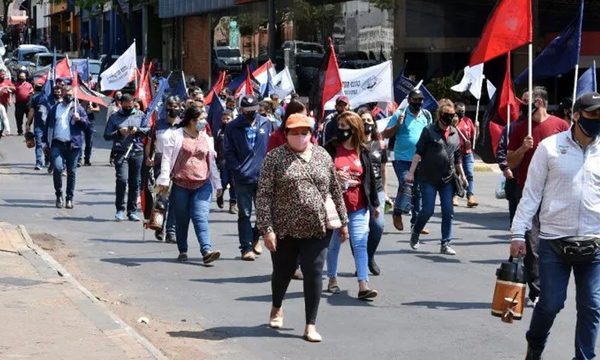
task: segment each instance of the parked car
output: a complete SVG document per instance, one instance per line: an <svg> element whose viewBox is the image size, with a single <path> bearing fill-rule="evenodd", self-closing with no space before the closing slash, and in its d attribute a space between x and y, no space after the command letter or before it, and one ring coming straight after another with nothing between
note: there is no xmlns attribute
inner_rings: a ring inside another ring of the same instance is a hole
<svg viewBox="0 0 600 360"><path fill-rule="evenodd" d="M296 54L296 67L297 83L295 87L299 95L308 95L313 84L318 81L319 70L324 57L324 54L306 53Z"/></svg>
<svg viewBox="0 0 600 360"><path fill-rule="evenodd" d="M281 47L283 51L289 49L292 55L303 54L324 54L324 49L322 45L318 43L299 41L293 40L295 41L285 41Z"/></svg>
<svg viewBox="0 0 600 360"><path fill-rule="evenodd" d="M347 52L338 54L338 63L340 68L359 69L376 65L380 62L370 59L367 53L362 51L356 51L354 52Z"/></svg>
<svg viewBox="0 0 600 360"><path fill-rule="evenodd" d="M213 69L215 73L222 70L225 70L232 74L241 73L242 71L243 59L239 48L234 48L227 46L218 46L213 49Z"/></svg>
<svg viewBox="0 0 600 360"><path fill-rule="evenodd" d="M93 89L96 90L99 86L99 78L101 66L101 61L99 60L90 59L89 62L89 71L91 79L90 78L90 83Z"/></svg>
<svg viewBox="0 0 600 360"><path fill-rule="evenodd" d="M40 45L24 44L26 45L20 45L17 49L13 51L11 55L5 62L8 69L11 73L12 77L16 77L17 71L22 68L29 69L34 63L34 58L36 54L41 53L50 53L47 47Z"/></svg>
<svg viewBox="0 0 600 360"><path fill-rule="evenodd" d="M34 55L33 60L27 69L34 82L40 77L44 76L48 71L52 64L53 58L55 55L57 62L65 58L65 55L57 53L56 54L48 53L38 53Z"/></svg>

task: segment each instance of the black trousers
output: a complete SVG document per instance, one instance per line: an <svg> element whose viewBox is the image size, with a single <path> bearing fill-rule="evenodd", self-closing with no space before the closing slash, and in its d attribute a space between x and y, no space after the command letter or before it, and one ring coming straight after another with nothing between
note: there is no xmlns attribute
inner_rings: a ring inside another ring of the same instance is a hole
<svg viewBox="0 0 600 360"><path fill-rule="evenodd" d="M522 195L522 191L521 187L517 184L517 179L507 179L505 183L505 188L506 198L508 202L509 208L510 225L512 225L512 222L515 215L518 204Z"/></svg>
<svg viewBox="0 0 600 360"><path fill-rule="evenodd" d="M23 133L23 125L24 117L26 117L29 109L28 108L27 103L15 103L15 117L17 128L18 135Z"/></svg>
<svg viewBox="0 0 600 360"><path fill-rule="evenodd" d="M303 274L303 288L304 292L306 324L315 324L322 290L322 274L326 253L331 237L331 232L328 232L326 236L319 238L298 239L289 237L278 239L277 244L277 251L271 254L273 265L272 282L272 300L273 306L277 308L281 307L288 286L295 271L298 258L300 259L300 264Z"/></svg>

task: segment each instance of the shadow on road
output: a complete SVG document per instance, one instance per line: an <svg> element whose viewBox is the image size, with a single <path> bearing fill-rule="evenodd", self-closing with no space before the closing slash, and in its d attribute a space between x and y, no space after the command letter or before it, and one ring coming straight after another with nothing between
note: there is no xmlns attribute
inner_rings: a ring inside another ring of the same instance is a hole
<svg viewBox="0 0 600 360"><path fill-rule="evenodd" d="M60 217L55 217L52 219L57 220L64 221L85 222L105 223L108 222L116 222L112 219L104 219L94 218L93 216L83 217L74 217L62 216ZM78 204L74 202L76 205Z"/></svg>
<svg viewBox="0 0 600 360"><path fill-rule="evenodd" d="M93 241L107 243L119 243L130 244L151 243L161 243L160 241L154 240L131 240L111 239L103 239L93 238L88 240Z"/></svg>
<svg viewBox="0 0 600 360"><path fill-rule="evenodd" d="M424 307L429 309L442 310L448 310L452 311L461 310L484 309L488 309L492 307L490 303L476 302L454 302L432 301L415 301L417 302L404 303L401 305L412 306L417 306Z"/></svg>
<svg viewBox="0 0 600 360"><path fill-rule="evenodd" d="M245 297L241 297L234 299L237 301L241 301L262 302L271 302L272 300L272 294L268 293L270 294L265 295L251 296ZM285 296L284 300L303 298L304 294L301 292L288 292Z"/></svg>
<svg viewBox="0 0 600 360"><path fill-rule="evenodd" d="M237 283L242 284L252 284L265 283L271 281L271 274L267 275L263 275L243 277L222 278L204 279L192 279L189 281L199 282L203 282L215 284Z"/></svg>
<svg viewBox="0 0 600 360"><path fill-rule="evenodd" d="M436 255L418 254L417 257L437 263L462 263L459 259L446 256Z"/></svg>
<svg viewBox="0 0 600 360"><path fill-rule="evenodd" d="M253 337L265 337L274 338L278 337L287 338L302 338L299 335L289 334L278 331L268 328L266 324L248 327L240 326L230 326L216 327L200 331L171 331L166 333L172 337L180 337L207 340L211 340L218 341L232 338ZM280 329L283 330L293 330L291 329Z"/></svg>

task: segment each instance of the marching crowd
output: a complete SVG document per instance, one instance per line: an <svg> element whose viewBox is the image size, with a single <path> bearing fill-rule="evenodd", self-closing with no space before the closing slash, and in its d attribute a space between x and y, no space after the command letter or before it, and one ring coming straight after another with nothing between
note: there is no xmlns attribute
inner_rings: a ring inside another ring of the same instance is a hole
<svg viewBox="0 0 600 360"><path fill-rule="evenodd" d="M149 122L141 102L126 93L115 92L103 136L113 143L110 158L115 170L115 221L141 221L139 203L146 202L143 217L149 219L154 205L162 204L166 215L154 234L158 240L177 244L179 262L188 260L188 229L191 221L205 265L218 260L221 254L212 243L209 217L213 196L219 208L224 208L227 189L230 214L236 214L241 260L252 261L263 252L261 237L272 258L272 305L269 323L274 329L283 327L283 300L291 278L303 279L306 317L305 339L314 343L322 340L315 326L320 297L323 269L326 265L327 292L338 293L337 268L341 244L349 240L355 264L359 299L374 299L380 293L371 286L370 276L382 273L376 261L377 249L383 233L386 205L392 208L393 226L404 231L403 216L409 216L410 247L417 251L439 195L442 216L440 254L457 255L451 244L454 207L464 195L469 209L479 206L475 197L473 146L481 126L465 115L466 105L442 98L434 115L423 107L423 94L417 88L408 94L408 106L396 109L385 127L377 127L386 114L374 103L354 109L346 95L337 98L334 111L317 124L298 95L284 101L275 95L261 100L250 94L237 99L225 89L217 95L223 106L220 124L208 124L208 111L201 88L190 87L187 100L168 95L154 125ZM571 267L575 269L578 290L577 359L592 359L600 316L600 258L598 254L600 230L599 166L600 94L584 94L564 116L549 115L547 90L537 87L522 96L523 103L533 102L532 124L527 123L528 111L504 130L497 152L498 163L506 179L505 187L512 226L511 256L524 256L531 303L535 306L528 338L528 359L540 358L556 313L562 308ZM18 134L22 134L22 117L26 114L25 136L35 139L35 170L47 167L53 176L57 208L73 209L77 166L90 166L95 117L100 109L96 104L76 100L71 85L56 83L52 107L42 105L42 83L27 87L20 75L16 86L0 88L0 117L4 132L8 129L6 90L14 92ZM591 261L569 263L548 246L564 241L563 253L582 243L593 248ZM392 159L393 169L400 183L393 203L388 194L386 164ZM584 237L576 241L565 239L572 236ZM250 221L255 206L256 222ZM66 191L62 183L66 173Z"/></svg>

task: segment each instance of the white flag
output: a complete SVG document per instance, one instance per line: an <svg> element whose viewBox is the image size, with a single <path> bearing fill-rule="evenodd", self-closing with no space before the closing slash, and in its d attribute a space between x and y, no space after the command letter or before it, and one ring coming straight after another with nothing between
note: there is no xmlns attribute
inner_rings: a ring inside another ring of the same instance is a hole
<svg viewBox="0 0 600 360"><path fill-rule="evenodd" d="M484 76L483 75L483 63L472 67L466 66L464 69L464 74L459 84L452 87L451 86L451 90L458 92L464 92L468 90L475 98L480 99L481 95L481 90L483 83Z"/></svg>
<svg viewBox="0 0 600 360"><path fill-rule="evenodd" d="M394 101L393 92L392 67L392 61L387 61L377 65L361 69L339 69L340 76L343 84L343 92L349 99L351 108L355 108L362 105L374 102L390 102ZM325 104L325 109L330 110L335 109L336 96Z"/></svg>
<svg viewBox="0 0 600 360"><path fill-rule="evenodd" d="M487 83L487 87L488 95L490 99L492 98L496 91L496 87L488 80L485 82Z"/></svg>
<svg viewBox="0 0 600 360"><path fill-rule="evenodd" d="M287 66L283 70L275 75L272 79L272 84L273 86L272 93L277 94L281 100L293 92L295 92L295 89L291 75Z"/></svg>
<svg viewBox="0 0 600 360"><path fill-rule="evenodd" d="M101 80L101 87L102 91L111 90L119 90L125 87L133 78L137 68L136 55L136 47L134 42L110 67L100 74Z"/></svg>

